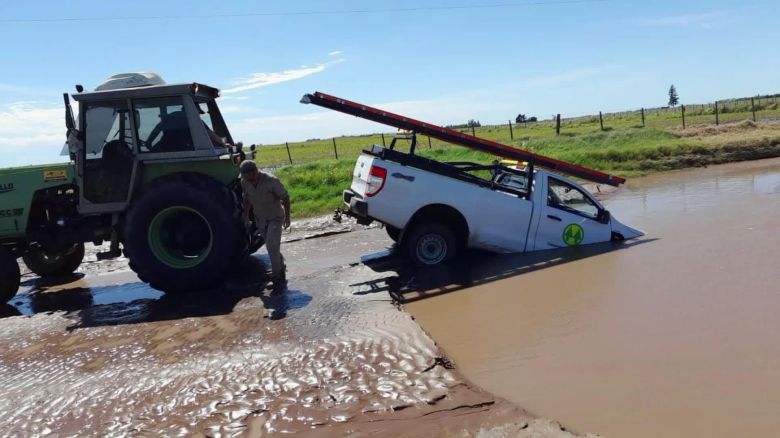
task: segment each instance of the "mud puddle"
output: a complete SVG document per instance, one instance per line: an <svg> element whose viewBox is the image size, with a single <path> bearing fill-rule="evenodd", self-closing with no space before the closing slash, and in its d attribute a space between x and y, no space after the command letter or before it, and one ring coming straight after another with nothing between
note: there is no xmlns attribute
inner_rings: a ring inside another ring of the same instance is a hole
<svg viewBox="0 0 780 438"><path fill-rule="evenodd" d="M668 173L630 180L627 186L607 200L608 207L619 220L647 231L646 239L627 245L605 245L524 256L478 256L458 268L428 274L414 273L385 278L385 286L408 303L405 307L449 355L467 377L490 392L510 400L537 415L555 418L574 430L592 432L610 437L705 436L774 436L780 428L780 323L777 313L780 303L780 234L780 160L773 159Z"/></svg>

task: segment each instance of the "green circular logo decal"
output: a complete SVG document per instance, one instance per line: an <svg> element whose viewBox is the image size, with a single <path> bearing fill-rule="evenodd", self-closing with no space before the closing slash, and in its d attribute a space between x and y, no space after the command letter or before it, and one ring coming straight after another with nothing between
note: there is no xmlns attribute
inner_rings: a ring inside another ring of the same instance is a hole
<svg viewBox="0 0 780 438"><path fill-rule="evenodd" d="M584 239L584 229L578 224L570 224L564 229L562 237L564 242L569 246L575 246L581 243Z"/></svg>

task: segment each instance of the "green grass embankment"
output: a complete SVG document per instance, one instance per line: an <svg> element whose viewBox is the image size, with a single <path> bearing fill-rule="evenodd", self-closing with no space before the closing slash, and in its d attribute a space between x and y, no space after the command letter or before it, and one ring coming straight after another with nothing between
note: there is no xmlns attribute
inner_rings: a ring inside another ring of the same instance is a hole
<svg viewBox="0 0 780 438"><path fill-rule="evenodd" d="M548 140L558 141L565 137L573 137L602 132L598 114L561 120L561 136L556 136L553 122L549 120L524 124L514 124L511 134L508 124L476 127L475 132L477 136L507 144ZM258 149L258 161L265 167L277 167L289 165L292 157L292 164L301 164L318 160L335 158L334 139L326 138L289 143L289 156L286 144L264 145ZM382 134L335 137L336 148L339 158L354 159L363 149L372 144L383 144ZM647 110L645 114L645 125L646 130L676 130L682 127L681 108L676 108ZM753 115L749 99L736 102L721 102L719 120L721 125L751 119ZM605 114L603 118L605 130L622 131L643 126L639 111L621 113ZM714 105L689 105L686 110L686 124L689 130L715 124ZM765 100L757 106L756 116L758 120L780 120L780 109L776 103ZM430 145L433 149L447 148L448 144L431 138ZM422 135L419 140L420 148L428 148L430 139ZM384 143L389 145L393 134L389 130L385 135ZM461 132L472 133L470 128L461 128Z"/></svg>
<svg viewBox="0 0 780 438"><path fill-rule="evenodd" d="M543 136L517 135L514 141L503 141L514 146L552 157L624 176L633 176L652 172L736 161L780 156L780 124L760 124L744 121L720 126L704 126L685 129L670 129L627 127L603 131L574 133L558 136ZM306 164L284 167L275 172L291 192L293 217L300 218L331 212L340 205L341 191L349 186L357 152L346 158L314 161ZM489 163L494 157L456 146L435 145L429 150L426 139L418 148L418 153L441 161L471 161ZM370 138L354 138L363 141L361 148L369 147L372 142Z"/></svg>

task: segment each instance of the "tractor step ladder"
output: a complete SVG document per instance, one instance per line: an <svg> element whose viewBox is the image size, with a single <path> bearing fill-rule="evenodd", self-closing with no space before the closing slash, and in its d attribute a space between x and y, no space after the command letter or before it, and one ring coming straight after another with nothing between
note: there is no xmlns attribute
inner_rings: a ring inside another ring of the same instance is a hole
<svg viewBox="0 0 780 438"><path fill-rule="evenodd" d="M512 147L506 145L414 119L319 92L302 96L301 103L313 104L383 124L425 135L450 143L467 147L474 150L513 160L526 161L531 165L538 165L560 173L584 179L596 183L617 186L626 182L624 178L608 174L595 170Z"/></svg>

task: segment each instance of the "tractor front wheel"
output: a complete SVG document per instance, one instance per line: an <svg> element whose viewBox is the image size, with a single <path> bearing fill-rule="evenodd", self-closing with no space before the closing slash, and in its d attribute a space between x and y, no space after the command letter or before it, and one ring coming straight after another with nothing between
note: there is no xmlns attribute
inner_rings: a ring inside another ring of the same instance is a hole
<svg viewBox="0 0 780 438"><path fill-rule="evenodd" d="M84 243L78 243L64 251L55 252L47 251L41 248L29 252L23 255L22 259L27 267L34 273L42 277L57 277L69 275L75 272L82 262L85 254Z"/></svg>
<svg viewBox="0 0 780 438"><path fill-rule="evenodd" d="M21 278L19 266L16 260L9 251L4 248L0 247L0 307L12 298L17 293L20 283L20 278Z"/></svg>
<svg viewBox="0 0 780 438"><path fill-rule="evenodd" d="M231 191L206 177L195 175L174 175L153 183L131 208L127 216L123 235L124 247L130 266L138 275L140 279L155 288L167 292L178 292L207 289L217 286L223 282L229 273L232 264L237 262L246 251L248 243L235 196Z"/></svg>

